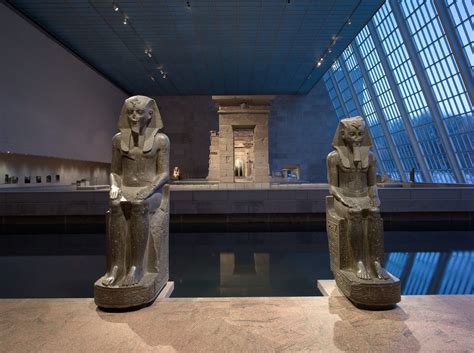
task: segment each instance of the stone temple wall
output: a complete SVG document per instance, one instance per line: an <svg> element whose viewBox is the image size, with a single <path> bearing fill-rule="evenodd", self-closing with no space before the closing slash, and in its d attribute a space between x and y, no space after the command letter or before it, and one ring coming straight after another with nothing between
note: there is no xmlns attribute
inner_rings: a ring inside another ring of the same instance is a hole
<svg viewBox="0 0 474 353"><path fill-rule="evenodd" d="M300 178L305 181L318 182L326 182L326 168L325 163L326 155L332 150L331 143L338 121L323 83L322 79L308 95L278 95L273 99L269 116L269 157L270 171L281 170L285 165L294 164L300 164ZM164 132L170 137L171 143L170 166L180 166L183 178L207 178L209 169L210 131L219 129L219 120L216 106L211 96L161 96L156 98L165 125Z"/></svg>

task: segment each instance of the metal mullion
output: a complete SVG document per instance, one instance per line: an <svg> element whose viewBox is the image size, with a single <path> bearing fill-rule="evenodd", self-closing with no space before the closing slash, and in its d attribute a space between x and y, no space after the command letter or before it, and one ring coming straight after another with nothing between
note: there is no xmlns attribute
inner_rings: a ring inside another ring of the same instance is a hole
<svg viewBox="0 0 474 353"><path fill-rule="evenodd" d="M400 92L399 87L394 78L391 68L390 68L378 34L372 20L368 24L369 33L371 34L373 42L388 81L392 93L401 116L404 127L418 163L420 167L424 179L429 182L432 182L431 174L426 164L426 161L422 153L411 123L402 97Z"/></svg>
<svg viewBox="0 0 474 353"><path fill-rule="evenodd" d="M466 91L471 101L471 104L474 104L474 84L468 62L462 46L459 40L455 26L454 26L450 15L444 1L434 0L434 3L442 26L446 35L448 44L451 48L452 54L458 67L461 78L466 88Z"/></svg>
<svg viewBox="0 0 474 353"><path fill-rule="evenodd" d="M372 99L376 115L377 115L381 126L385 136L390 151L394 162L401 177L402 181L407 181L407 178L393 140L393 137L388 128L387 123L383 114L380 104L378 96L376 95L366 69L365 64L359 51L357 44L352 45L352 47L354 54L364 80L365 80L368 92Z"/></svg>
<svg viewBox="0 0 474 353"><path fill-rule="evenodd" d="M360 116L362 116L365 122L366 122L367 130L372 141L375 141L372 136L369 126L361 105L359 101L351 80L349 74L348 69L344 60L343 57L340 61L341 68L348 84L349 89L352 96L352 99ZM378 150L374 143L373 149L375 153L377 160L381 163L378 163L380 169L383 174L387 174L384 167Z"/></svg>
<svg viewBox="0 0 474 353"><path fill-rule="evenodd" d="M331 79L333 83L334 88L337 96L340 103L341 109L343 110L344 116L349 117L349 115L348 111L346 107L336 79L334 73L333 74L332 69L331 67L328 71Z"/></svg>
<svg viewBox="0 0 474 353"><path fill-rule="evenodd" d="M401 34L404 43L411 60L415 73L417 77L423 94L427 103L428 108L432 116L434 124L438 133L441 143L444 148L452 170L458 183L464 183L465 179L462 173L459 161L454 151L453 143L447 132L445 124L442 118L442 115L434 95L433 90L422 64L417 51L414 45L412 37L407 26L401 9L398 4L397 0L388 0L392 9L393 14Z"/></svg>

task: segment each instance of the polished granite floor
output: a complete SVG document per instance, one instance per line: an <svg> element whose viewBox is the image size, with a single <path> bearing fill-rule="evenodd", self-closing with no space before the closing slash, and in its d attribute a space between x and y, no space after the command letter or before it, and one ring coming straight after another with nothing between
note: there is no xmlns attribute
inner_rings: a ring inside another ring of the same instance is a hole
<svg viewBox="0 0 474 353"><path fill-rule="evenodd" d="M196 298L160 299L151 306L138 311L123 313L106 313L97 309L92 299L0 299L0 351L5 352L274 352L337 352L341 351L360 352L471 352L474 346L474 296L458 296L404 296L398 307L388 311L366 311L355 308L346 298L336 296L322 297Z"/></svg>

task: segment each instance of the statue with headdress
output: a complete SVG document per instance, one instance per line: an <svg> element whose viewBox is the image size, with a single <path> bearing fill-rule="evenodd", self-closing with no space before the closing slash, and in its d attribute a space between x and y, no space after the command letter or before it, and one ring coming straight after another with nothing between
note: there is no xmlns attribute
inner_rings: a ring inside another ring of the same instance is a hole
<svg viewBox="0 0 474 353"><path fill-rule="evenodd" d="M109 209L107 213L106 255L106 274L95 283L95 302L101 308L124 308L144 305L153 301L167 282L169 277L168 245L169 227L169 187L166 183L169 179L169 138L159 131L163 126L158 107L153 99L143 96L134 96L125 100L118 123L119 132L112 139L112 158L110 178Z"/></svg>
<svg viewBox="0 0 474 353"><path fill-rule="evenodd" d="M383 222L379 211L380 201L378 195L376 181L376 160L374 154L368 150L372 144L363 117L354 117L341 120L336 131L333 141L334 150L327 157L327 171L330 196L326 197L326 209L327 229L332 270L339 288L352 302L359 306L369 308L383 308L392 306L400 301L400 281L384 269Z"/></svg>

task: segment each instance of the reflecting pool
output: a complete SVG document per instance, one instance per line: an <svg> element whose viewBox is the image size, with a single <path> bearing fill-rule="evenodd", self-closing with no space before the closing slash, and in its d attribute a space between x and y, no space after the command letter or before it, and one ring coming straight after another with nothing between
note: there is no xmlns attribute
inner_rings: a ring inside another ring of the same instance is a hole
<svg viewBox="0 0 474 353"><path fill-rule="evenodd" d="M275 232L271 233L176 233L170 235L170 280L175 282L174 297L261 296L308 296L321 295L316 286L317 279L331 279L327 239L325 232ZM3 280L0 286L0 297L93 297L93 282L102 274L105 268L105 254L104 234L38 234L34 235L14 234L0 236L0 265L3 271ZM402 280L402 294L473 294L474 269L474 234L467 232L385 232L386 268Z"/></svg>

